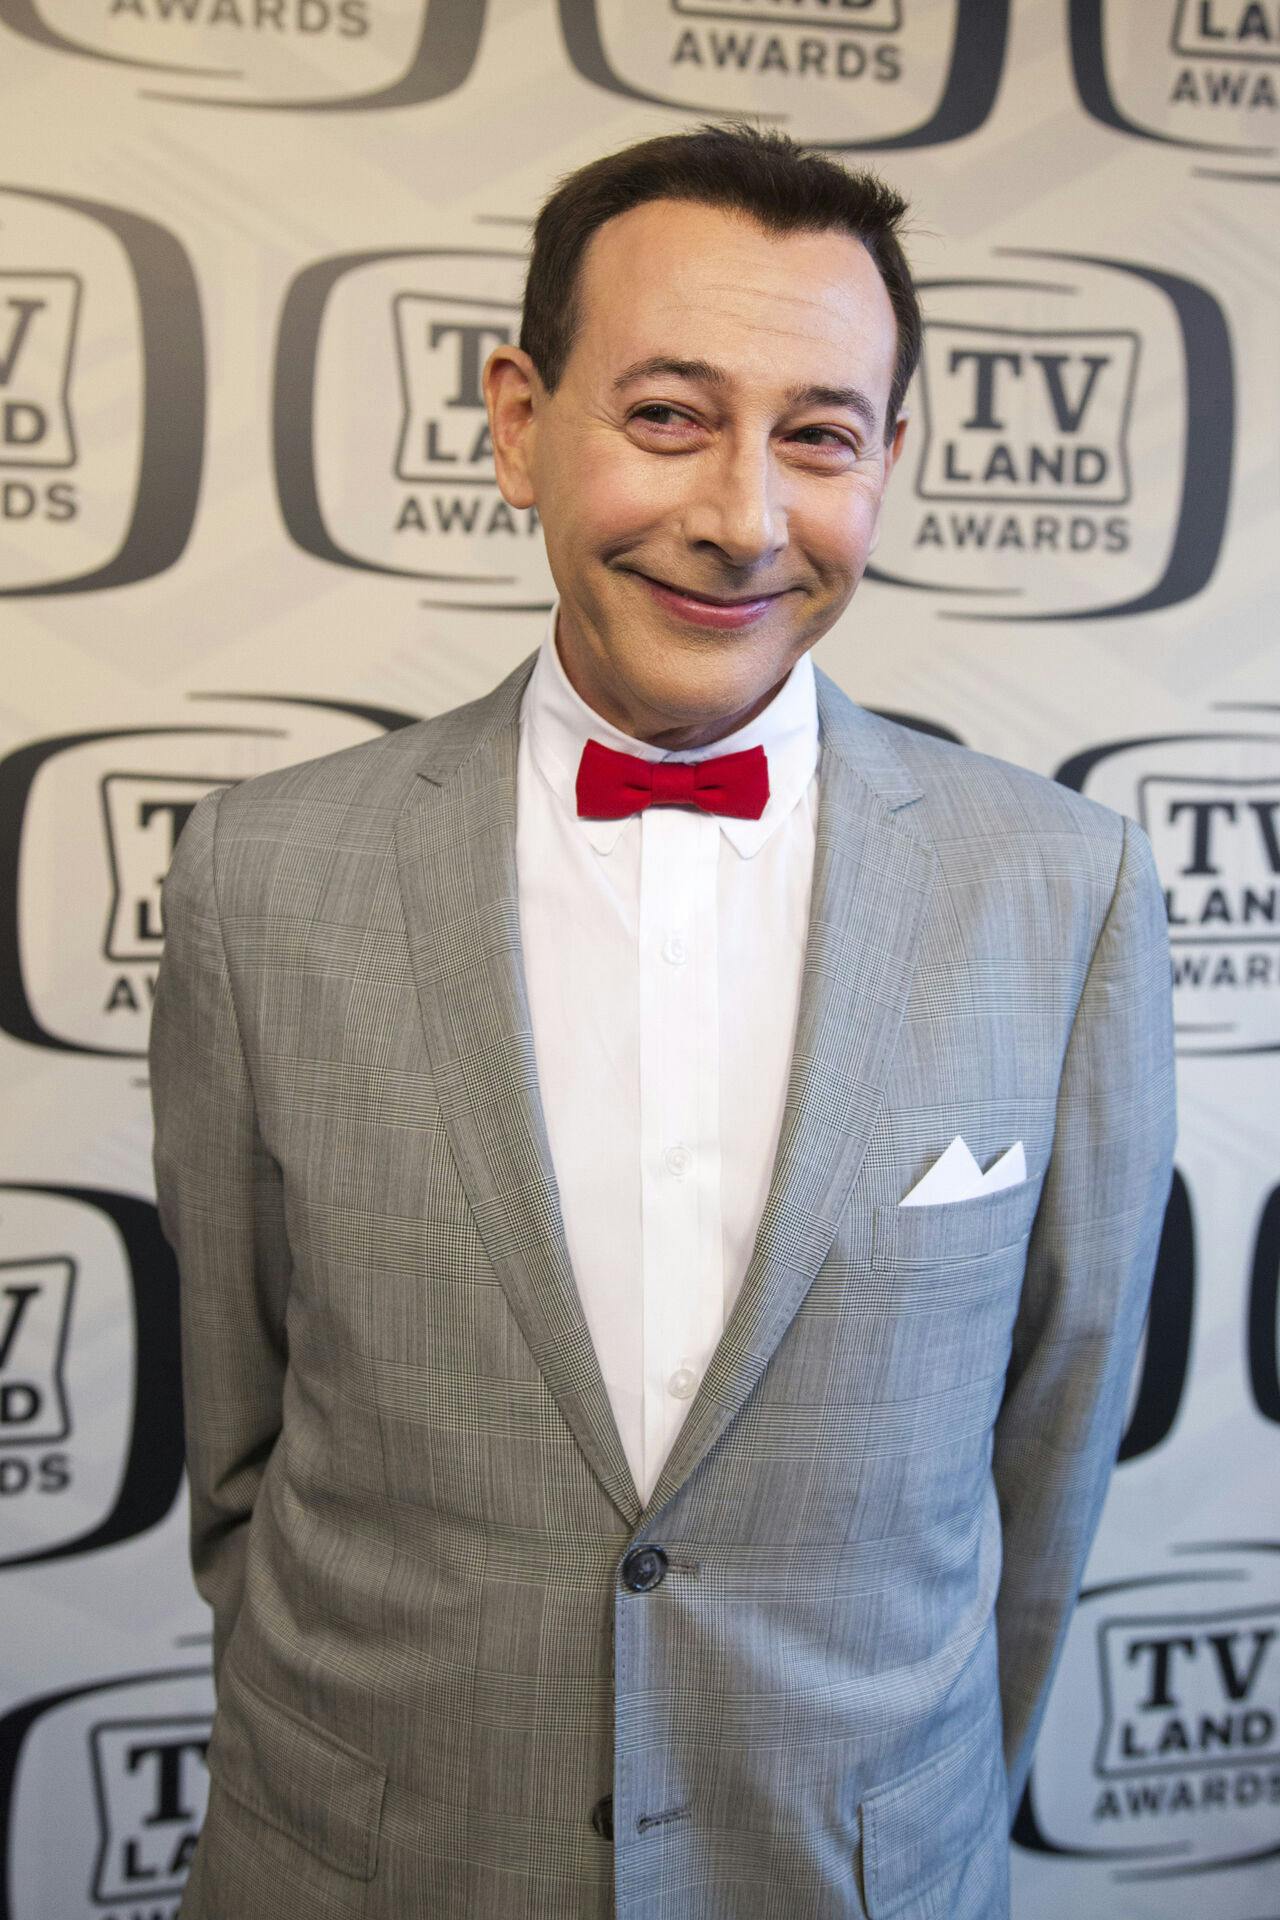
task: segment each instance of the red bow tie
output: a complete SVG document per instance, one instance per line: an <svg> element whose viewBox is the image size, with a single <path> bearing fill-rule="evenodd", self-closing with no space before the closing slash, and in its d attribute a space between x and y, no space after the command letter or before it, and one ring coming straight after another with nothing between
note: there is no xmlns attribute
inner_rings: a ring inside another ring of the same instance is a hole
<svg viewBox="0 0 1280 1920"><path fill-rule="evenodd" d="M770 795L766 754L762 746L694 762L654 762L609 748L591 739L584 748L577 777L576 790L579 816L594 819L619 819L641 812L652 805L693 807L711 814L754 820L760 819Z"/></svg>

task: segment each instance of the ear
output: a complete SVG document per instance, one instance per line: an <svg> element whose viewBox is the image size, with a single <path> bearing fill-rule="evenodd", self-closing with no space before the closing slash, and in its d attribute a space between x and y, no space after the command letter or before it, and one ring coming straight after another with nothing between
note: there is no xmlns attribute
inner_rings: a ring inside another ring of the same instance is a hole
<svg viewBox="0 0 1280 1920"><path fill-rule="evenodd" d="M908 419L905 413L900 412L893 434L886 447L885 466L885 481L886 485L902 450L908 423Z"/></svg>
<svg viewBox="0 0 1280 1920"><path fill-rule="evenodd" d="M530 356L516 346L502 345L490 353L482 376L498 485L508 505L524 509L536 504L532 478L532 457L536 431L536 416L545 393Z"/></svg>
<svg viewBox="0 0 1280 1920"><path fill-rule="evenodd" d="M884 480L877 510L875 527L868 548L868 553L873 552L879 542L884 492L887 487L894 468L902 450L908 422L905 414L900 414L891 437L886 444L884 462Z"/></svg>

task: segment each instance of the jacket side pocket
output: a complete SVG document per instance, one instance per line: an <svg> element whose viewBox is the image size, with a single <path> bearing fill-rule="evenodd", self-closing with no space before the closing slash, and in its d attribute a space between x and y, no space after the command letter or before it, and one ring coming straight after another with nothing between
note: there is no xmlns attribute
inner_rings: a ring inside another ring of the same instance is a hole
<svg viewBox="0 0 1280 1920"><path fill-rule="evenodd" d="M311 1721L272 1700L226 1661L220 1677L218 1711L208 1755L209 1772L228 1796L338 1872L368 1882L375 1872L386 1774L371 1758Z"/></svg>
<svg viewBox="0 0 1280 1920"><path fill-rule="evenodd" d="M872 1920L889 1920L910 1905L912 1915L950 1914L947 1879L955 1879L973 1850L989 1833L993 1817L1007 1823L1007 1801L998 1715L989 1715L982 1724L917 1767L867 1794L861 1805L863 1873L867 1910ZM936 1888L937 1904L924 1898Z"/></svg>

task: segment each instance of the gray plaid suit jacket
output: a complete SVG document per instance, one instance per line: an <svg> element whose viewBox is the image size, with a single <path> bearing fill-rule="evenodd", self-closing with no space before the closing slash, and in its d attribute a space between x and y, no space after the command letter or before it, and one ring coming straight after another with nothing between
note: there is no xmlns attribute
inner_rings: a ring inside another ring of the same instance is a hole
<svg viewBox="0 0 1280 1920"><path fill-rule="evenodd" d="M209 1812L183 1907L186 1920L605 1920L1002 1920L1008 1906L1008 1827L1116 1448L1169 1181L1173 1103L1166 933L1148 846L1133 824L1026 772L895 727L854 707L820 674L820 819L803 997L783 1132L753 1259L726 1329L647 1508L637 1499L574 1285L540 1107L519 946L514 841L517 718L529 662L484 700L384 739L208 797L187 825L164 895L168 943L155 1009L153 1068L161 1216L180 1259L195 1575L214 1612L219 1691ZM899 1210L898 1201L959 1132L982 1163L1022 1139L1027 1184L950 1205Z"/></svg>

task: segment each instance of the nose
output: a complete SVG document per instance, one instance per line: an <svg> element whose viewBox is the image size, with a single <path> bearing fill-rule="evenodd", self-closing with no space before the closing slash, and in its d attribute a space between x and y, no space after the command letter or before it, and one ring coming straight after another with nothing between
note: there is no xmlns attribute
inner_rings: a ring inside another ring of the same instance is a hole
<svg viewBox="0 0 1280 1920"><path fill-rule="evenodd" d="M777 474L768 444L737 443L726 443L714 457L698 460L693 495L687 504L684 520L685 535L691 546L714 548L726 564L739 568L755 566L777 554L787 543L787 520L781 477Z"/></svg>

